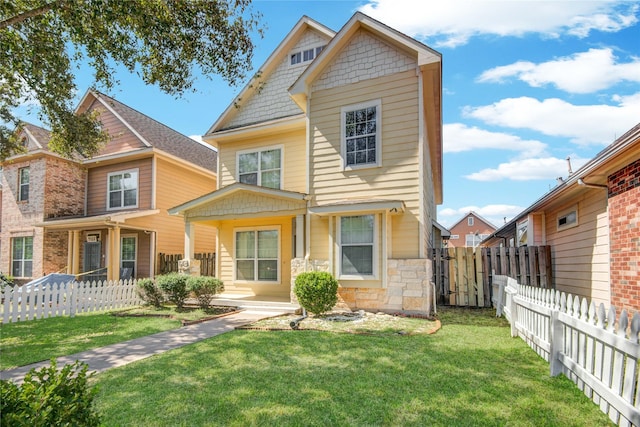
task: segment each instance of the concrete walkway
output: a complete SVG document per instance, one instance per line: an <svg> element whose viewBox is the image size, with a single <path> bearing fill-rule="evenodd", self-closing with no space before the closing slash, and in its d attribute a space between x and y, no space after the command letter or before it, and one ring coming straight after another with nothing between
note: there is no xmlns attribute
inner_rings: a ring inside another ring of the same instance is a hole
<svg viewBox="0 0 640 427"><path fill-rule="evenodd" d="M273 311L245 310L237 313L196 324L158 333L151 335L66 356L56 358L58 367L72 363L78 360L87 364L90 372L100 372L117 367L177 348L197 342L232 330L237 327L251 323L264 318L276 316L284 313ZM21 383L25 375L33 368L38 369L50 365L49 360L11 369L0 371L0 380L11 380Z"/></svg>

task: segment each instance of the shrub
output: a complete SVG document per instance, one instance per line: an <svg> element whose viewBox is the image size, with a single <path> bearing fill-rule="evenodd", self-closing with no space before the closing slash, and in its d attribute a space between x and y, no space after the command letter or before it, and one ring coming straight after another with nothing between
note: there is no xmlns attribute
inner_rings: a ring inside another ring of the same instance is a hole
<svg viewBox="0 0 640 427"><path fill-rule="evenodd" d="M97 390L88 388L88 380L93 374L87 375L88 366L78 361L72 364L64 366L61 370L57 372L55 360L51 360L51 366L42 368L37 371L33 369L25 376L24 381L21 385L17 385L13 382L5 380L0 380L0 400L2 404L2 410L0 414L0 426L33 426L37 427L54 426L100 426L100 417L94 406L94 398Z"/></svg>
<svg viewBox="0 0 640 427"><path fill-rule="evenodd" d="M152 307L160 308L164 301L164 296L162 292L153 280L149 278L145 278L137 281L137 292L140 297L148 304L154 306Z"/></svg>
<svg viewBox="0 0 640 427"><path fill-rule="evenodd" d="M10 275L5 275L4 273L0 272L0 285L3 286L9 285L10 286L14 286L14 284L13 277Z"/></svg>
<svg viewBox="0 0 640 427"><path fill-rule="evenodd" d="M177 309L181 310L188 295L188 292L186 282L189 276L177 273L168 273L170 274L161 275L156 277L156 284L164 293L169 301L176 305Z"/></svg>
<svg viewBox="0 0 640 427"><path fill-rule="evenodd" d="M215 277L203 276L190 276L187 280L187 287L188 291L193 292L198 301L198 305L204 310L210 309L212 300L214 295L223 291L224 289L224 283Z"/></svg>
<svg viewBox="0 0 640 427"><path fill-rule="evenodd" d="M301 306L308 311L318 315L330 310L334 307L337 301L337 297L338 283L332 275L326 272L306 272L298 275L295 281L294 292Z"/></svg>

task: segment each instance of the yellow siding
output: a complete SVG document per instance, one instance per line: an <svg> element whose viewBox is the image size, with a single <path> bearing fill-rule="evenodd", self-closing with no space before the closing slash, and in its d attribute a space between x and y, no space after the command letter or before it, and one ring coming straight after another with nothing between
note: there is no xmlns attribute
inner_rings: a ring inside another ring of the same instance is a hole
<svg viewBox="0 0 640 427"><path fill-rule="evenodd" d="M219 277L224 283L226 292L252 292L256 295L263 295L288 297L290 293L292 248L292 219L288 217L275 217L247 220L226 221L219 224L220 253L218 259L220 264L219 269ZM280 284L234 284L234 264L233 260L235 240L234 229L241 227L263 227L266 226L280 227Z"/></svg>
<svg viewBox="0 0 640 427"><path fill-rule="evenodd" d="M420 225L419 221L420 203L418 140L418 80L414 70L313 93L310 106L311 158L311 193L314 197L314 203L321 205L352 198L403 200L407 207L405 213L393 219L392 258L418 258L420 253ZM341 154L341 106L381 99L382 121L381 128L382 166L350 171L343 170Z"/></svg>
<svg viewBox="0 0 640 427"><path fill-rule="evenodd" d="M578 196L569 202L555 209L546 211L546 225L547 243L552 246L554 265L554 277L557 290L592 299L597 304L603 301L607 306L610 302L608 213L607 209L606 192L598 189L587 189ZM559 231L557 229L557 215L575 205L578 209L578 226Z"/></svg>
<svg viewBox="0 0 640 427"><path fill-rule="evenodd" d="M161 210L158 214L151 217L132 219L128 223L140 226L158 231L156 245L158 253L179 254L184 253L184 218L177 216L170 216L167 210L173 207L208 193L215 189L215 177L198 173L179 164L156 157L156 203L155 208ZM215 231L212 227L196 226L196 232L195 252L215 252Z"/></svg>
<svg viewBox="0 0 640 427"><path fill-rule="evenodd" d="M283 190L305 192L306 188L306 163L305 134L304 127L298 130L280 133L276 135L272 135L232 142L221 143L219 153L220 158L219 162L220 168L219 172L220 186L222 188L236 182L236 173L237 169L236 156L237 151L252 150L258 150L267 147L283 145L283 159L282 166Z"/></svg>

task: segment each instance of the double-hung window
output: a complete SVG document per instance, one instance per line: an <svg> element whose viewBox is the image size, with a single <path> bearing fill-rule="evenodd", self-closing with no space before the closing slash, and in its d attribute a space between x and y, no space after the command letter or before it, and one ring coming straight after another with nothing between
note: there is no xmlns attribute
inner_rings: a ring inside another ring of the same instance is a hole
<svg viewBox="0 0 640 427"><path fill-rule="evenodd" d="M29 201L30 172L30 167L19 168L18 174L19 173L18 197L18 201Z"/></svg>
<svg viewBox="0 0 640 427"><path fill-rule="evenodd" d="M253 282L253 281L279 283L279 229L260 228L262 229L244 230L236 230L235 235L235 275L237 281L244 281Z"/></svg>
<svg viewBox="0 0 640 427"><path fill-rule="evenodd" d="M343 107L341 111L342 121L342 151L344 162L344 167L349 168L365 166L379 166L381 162L380 135L381 135L381 102L378 100L372 102Z"/></svg>
<svg viewBox="0 0 640 427"><path fill-rule="evenodd" d="M270 148L261 151L245 152L238 153L238 182L266 187L276 189L281 189L281 182L282 148Z"/></svg>
<svg viewBox="0 0 640 427"><path fill-rule="evenodd" d="M339 217L340 268L340 276L358 278L375 276L376 236L376 226L375 215L348 216Z"/></svg>
<svg viewBox="0 0 640 427"><path fill-rule="evenodd" d="M134 208L138 206L138 170L122 171L108 174L108 209L113 209Z"/></svg>
<svg viewBox="0 0 640 427"><path fill-rule="evenodd" d="M33 236L27 236L25 237L16 237L12 239L12 252L11 257L12 261L11 274L15 277L32 277L33 251Z"/></svg>

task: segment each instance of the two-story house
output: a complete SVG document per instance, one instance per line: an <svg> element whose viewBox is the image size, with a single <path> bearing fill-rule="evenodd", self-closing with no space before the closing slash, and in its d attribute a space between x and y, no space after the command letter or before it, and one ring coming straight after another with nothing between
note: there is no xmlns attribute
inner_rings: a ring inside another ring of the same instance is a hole
<svg viewBox="0 0 640 427"><path fill-rule="evenodd" d="M471 211L458 220L455 224L449 228L450 236L448 242L448 247L477 247L480 243L483 240L496 230L496 227L476 213Z"/></svg>
<svg viewBox="0 0 640 427"><path fill-rule="evenodd" d="M106 95L89 90L76 108L78 112L98 110L102 128L110 134L110 139L97 156L90 158L63 158L48 149L49 133L45 129L26 124L22 136L27 152L3 161L2 220L0 270L10 273L21 283L54 272L65 272L76 275L79 280L110 279L155 276L158 253L179 254L183 248L184 225L182 219L167 215L167 208L211 191L216 185L216 152ZM213 252L214 229L201 227L203 238L196 250L200 252Z"/></svg>
<svg viewBox="0 0 640 427"><path fill-rule="evenodd" d="M203 239L192 227L202 223L217 229L217 270L228 291L289 300L296 275L306 270L328 270L340 281L339 297L352 308L429 312L433 299L430 252L441 232L434 228L436 205L442 202L441 55L425 45L361 13L356 13L337 33L305 16L300 20L270 56L254 77L202 138L219 150L218 190L169 210L185 218L185 257L192 257L194 243Z"/></svg>

